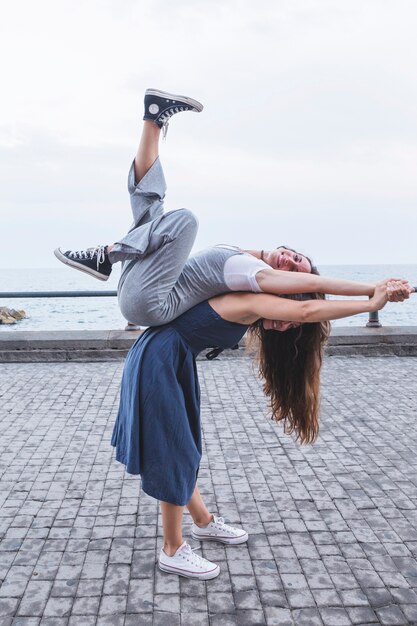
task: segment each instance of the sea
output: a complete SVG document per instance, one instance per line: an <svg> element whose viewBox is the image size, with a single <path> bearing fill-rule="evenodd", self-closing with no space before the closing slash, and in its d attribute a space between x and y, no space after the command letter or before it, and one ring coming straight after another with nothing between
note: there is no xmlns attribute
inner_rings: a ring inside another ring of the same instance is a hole
<svg viewBox="0 0 417 626"><path fill-rule="evenodd" d="M72 298L18 298L0 299L0 306L25 310L27 318L13 325L0 325L0 332L16 332L38 330L109 330L124 329L127 323L119 311L116 297L76 297ZM60 268L36 269L0 269L0 292L75 291L116 290L119 276L118 272L114 271L107 282L100 281L80 272L64 266ZM325 265L318 267L322 275L367 282L374 282L388 277L408 279L412 285L417 285L417 264L413 265ZM390 303L379 313L380 321L383 326L410 326L417 325L417 294L404 303ZM368 319L367 313L332 322L334 326L364 326Z"/></svg>

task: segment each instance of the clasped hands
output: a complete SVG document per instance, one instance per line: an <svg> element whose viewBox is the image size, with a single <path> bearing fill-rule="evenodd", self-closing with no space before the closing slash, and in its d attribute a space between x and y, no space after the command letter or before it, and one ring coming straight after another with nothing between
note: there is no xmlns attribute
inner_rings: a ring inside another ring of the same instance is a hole
<svg viewBox="0 0 417 626"><path fill-rule="evenodd" d="M401 302L409 298L410 294L414 292L414 288L409 285L408 281L401 279L387 279L378 283L377 287L385 285L387 297L389 302Z"/></svg>

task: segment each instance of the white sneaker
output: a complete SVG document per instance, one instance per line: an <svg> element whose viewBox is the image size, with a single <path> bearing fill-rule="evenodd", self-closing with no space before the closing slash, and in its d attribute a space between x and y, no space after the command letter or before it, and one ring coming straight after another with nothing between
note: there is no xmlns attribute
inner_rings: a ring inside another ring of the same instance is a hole
<svg viewBox="0 0 417 626"><path fill-rule="evenodd" d="M206 580L212 579L218 576L221 568L217 565L196 554L188 543L184 542L177 550L173 556L168 556L162 548L160 552L158 563L160 569L165 572L174 573L185 577Z"/></svg>
<svg viewBox="0 0 417 626"><path fill-rule="evenodd" d="M204 527L200 527L193 523L191 531L192 537L197 540L212 540L231 545L240 544L246 542L248 539L248 533L242 529L236 528L232 526L225 524L223 517L217 517L213 515L213 521Z"/></svg>

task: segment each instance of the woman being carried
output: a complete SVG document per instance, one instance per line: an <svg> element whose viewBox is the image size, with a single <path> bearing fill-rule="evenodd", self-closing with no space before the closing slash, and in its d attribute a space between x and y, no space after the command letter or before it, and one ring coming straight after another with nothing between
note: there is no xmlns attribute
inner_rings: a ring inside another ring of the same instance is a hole
<svg viewBox="0 0 417 626"><path fill-rule="evenodd" d="M187 208L164 213L165 180L158 154L161 128L165 128L171 116L184 110L202 111L202 105L193 99L150 89L145 94L145 114L142 134L136 157L129 171L128 184L134 221L128 234L111 245L76 251L56 249L55 255L64 263L105 281L110 274L114 263L122 260L123 264L118 290L119 304L123 315L132 323L147 326L168 323L195 305L213 296L232 291L246 291L279 294L289 294L317 292L338 295L373 295L375 285L321 277L308 257L283 246L271 251L255 250L243 250L238 247L225 245L214 246L189 257L197 232L197 219Z"/></svg>

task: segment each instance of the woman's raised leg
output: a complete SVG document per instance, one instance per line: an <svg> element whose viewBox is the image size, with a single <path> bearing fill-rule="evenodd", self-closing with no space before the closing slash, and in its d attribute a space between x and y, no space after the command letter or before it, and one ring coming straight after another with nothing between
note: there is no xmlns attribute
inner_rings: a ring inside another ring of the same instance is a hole
<svg viewBox="0 0 417 626"><path fill-rule="evenodd" d="M145 120L143 124L141 135L136 155L133 164L133 168L135 184L139 183L150 169L158 157L159 155L159 142L161 130L153 121ZM111 253L114 247L114 243L105 245L107 255Z"/></svg>
<svg viewBox="0 0 417 626"><path fill-rule="evenodd" d="M159 155L159 142L161 130L154 122L145 120L143 126L140 140L136 156L134 162L134 170L136 183L139 183L151 167Z"/></svg>
<svg viewBox="0 0 417 626"><path fill-rule="evenodd" d="M155 232L164 213L163 202L166 186L162 169L158 156L161 129L165 135L169 121L173 115L186 111L200 112L203 108L202 104L188 97L176 95L154 89L149 89L145 91L144 106L144 123L137 153L129 172L128 183L134 222L127 236L117 240L116 244L101 245L83 250L65 250L58 248L54 251L55 256L65 264L91 275L101 280L107 280L112 270L112 265L120 260L134 263L149 255L171 235L169 224L161 225L162 233ZM181 233L172 232L172 237L181 236ZM183 250L189 244L184 242Z"/></svg>

